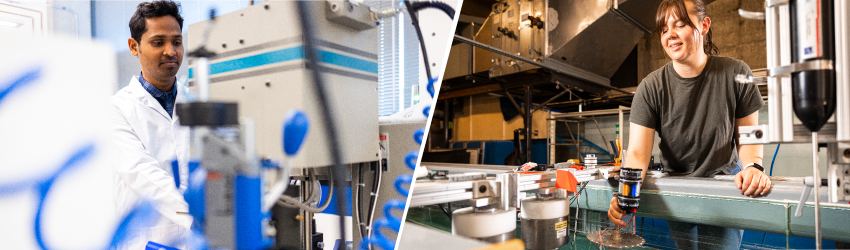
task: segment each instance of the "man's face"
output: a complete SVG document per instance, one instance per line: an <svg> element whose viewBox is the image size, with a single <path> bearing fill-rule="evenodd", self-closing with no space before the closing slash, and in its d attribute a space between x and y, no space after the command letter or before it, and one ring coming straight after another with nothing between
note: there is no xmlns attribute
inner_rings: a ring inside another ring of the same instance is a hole
<svg viewBox="0 0 850 250"><path fill-rule="evenodd" d="M129 39L130 49L133 55L139 58L143 73L146 80L153 82L155 81L161 84L171 84L180 67L184 51L182 40L182 35L180 26L176 19L171 16L162 16L145 19L147 31L141 35L141 39L138 43L132 38Z"/></svg>

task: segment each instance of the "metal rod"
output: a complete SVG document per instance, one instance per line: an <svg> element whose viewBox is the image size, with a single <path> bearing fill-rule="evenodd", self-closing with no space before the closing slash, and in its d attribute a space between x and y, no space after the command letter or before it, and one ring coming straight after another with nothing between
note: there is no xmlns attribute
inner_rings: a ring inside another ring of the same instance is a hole
<svg viewBox="0 0 850 250"><path fill-rule="evenodd" d="M475 64L475 51L473 46L471 45L470 44L471 58L470 57L471 64L470 75L473 74L474 74ZM471 30L473 34L472 37L474 40L475 34L475 25L473 21L471 24Z"/></svg>
<svg viewBox="0 0 850 250"><path fill-rule="evenodd" d="M580 146L580 142L574 137L572 132L568 121L566 120L564 120L566 126L568 130L569 136L570 134L571 139L574 143L576 149L577 157L578 159L582 159L581 151Z"/></svg>
<svg viewBox="0 0 850 250"><path fill-rule="evenodd" d="M596 119L591 119L596 125L598 131L603 140L603 144L607 145L607 146L609 149L612 156L615 155L615 150L610 147L610 143L607 140L602 132Z"/></svg>
<svg viewBox="0 0 850 250"><path fill-rule="evenodd" d="M818 143L817 132L812 132L812 138L813 160L813 169L814 189L814 204L815 226L816 249L822 249L821 232L821 228L820 221L821 223L820 210L820 203L819 205L820 197L819 192L821 184L819 172L818 159Z"/></svg>
<svg viewBox="0 0 850 250"><path fill-rule="evenodd" d="M473 66L474 56L473 54L474 46L470 44L468 48L469 49L468 54L468 66L467 64L468 70L468 75L472 75L474 72Z"/></svg>
<svg viewBox="0 0 850 250"><path fill-rule="evenodd" d="M623 110L624 106L619 106L618 109L618 113L619 123L617 140L619 140L623 145L625 142L623 139L624 117ZM626 157L623 155L621 155L621 164L624 158ZM621 165L624 166L626 165Z"/></svg>
<svg viewBox="0 0 850 250"><path fill-rule="evenodd" d="M556 142L554 138L555 138L554 133L555 135L555 127L557 123L557 121L552 120L552 115L550 111L549 118L548 120L547 118L547 143L549 144L547 148L548 150L547 154L548 156L547 160L547 164L553 164L556 162L555 155L555 145L552 145Z"/></svg>
<svg viewBox="0 0 850 250"><path fill-rule="evenodd" d="M526 116L524 111L523 113L523 110L516 102L513 97L509 92L508 90L505 90L505 92L507 96L512 104L524 120Z"/></svg>
<svg viewBox="0 0 850 250"><path fill-rule="evenodd" d="M531 162L531 153L532 121L533 115L531 110L532 102L532 86L526 86L526 95L525 114L526 112L525 121L525 140L526 144L524 150L526 157L526 162Z"/></svg>
<svg viewBox="0 0 850 250"><path fill-rule="evenodd" d="M449 105L450 99L446 99L444 102L444 107L443 122L444 120L443 128L445 147L446 148L450 148L449 135L449 123L450 125L449 112L450 112Z"/></svg>
<svg viewBox="0 0 850 250"><path fill-rule="evenodd" d="M502 50L467 38L458 35L454 35L454 40L472 45L497 54L504 56L536 66L542 68L550 70L554 72L559 73L565 75L572 75L557 69L547 66L543 64ZM623 90L622 89L606 85L593 83L594 85L621 92L630 95L634 95L634 93Z"/></svg>
<svg viewBox="0 0 850 250"><path fill-rule="evenodd" d="M302 249L307 250L312 250L312 213L306 210L301 209L303 220L301 221L302 229ZM307 170L306 168L302 170L302 174L306 177L301 183L301 195L302 203L306 203L311 191L309 190L311 185L307 184L306 176L308 176Z"/></svg>
<svg viewBox="0 0 850 250"><path fill-rule="evenodd" d="M581 193L577 193L576 196L577 203L576 204L576 212L575 216L574 231L573 229L574 235L573 244L575 244L575 239L577 231L577 225L579 220L580 202Z"/></svg>
<svg viewBox="0 0 850 250"><path fill-rule="evenodd" d="M651 30L639 22L629 15L622 11L617 8L615 8L611 11L623 18L627 20L627 21L635 26L648 34L651 34L652 32Z"/></svg>
<svg viewBox="0 0 850 250"><path fill-rule="evenodd" d="M567 93L571 91L568 89L567 89L551 98L547 100L541 104L537 107L532 110L531 113L533 113L545 107L545 105Z"/></svg>

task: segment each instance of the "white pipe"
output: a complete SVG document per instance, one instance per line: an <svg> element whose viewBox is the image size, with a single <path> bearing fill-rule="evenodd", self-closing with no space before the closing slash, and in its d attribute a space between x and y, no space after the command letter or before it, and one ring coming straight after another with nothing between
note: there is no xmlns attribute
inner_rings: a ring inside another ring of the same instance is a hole
<svg viewBox="0 0 850 250"><path fill-rule="evenodd" d="M209 101L209 88L210 80L209 76L210 72L209 65L209 59L206 57L200 57L195 60L196 64L197 73L198 95L200 102L205 102Z"/></svg>
<svg viewBox="0 0 850 250"><path fill-rule="evenodd" d="M780 125L782 128L781 141L793 141L793 120L792 83L790 75L780 77L781 91L781 102L782 102L780 110L782 112ZM790 5L784 4L779 6L780 13L779 15L780 23L779 28L780 46L780 56L779 61L780 65L791 65L791 34L790 29L791 25L790 10Z"/></svg>
<svg viewBox="0 0 850 250"><path fill-rule="evenodd" d="M780 78L768 76L768 101L768 124L770 133L768 135L770 142L778 142L782 140L781 111L781 93ZM779 37L777 27L778 18L776 7L768 7L765 9L766 17L766 26L767 68L771 69L779 66L779 52L778 47Z"/></svg>
<svg viewBox="0 0 850 250"><path fill-rule="evenodd" d="M759 12L753 12L744 10L739 8L738 11L739 15L744 18L748 19L763 20L765 19L765 13Z"/></svg>
<svg viewBox="0 0 850 250"><path fill-rule="evenodd" d="M270 210L281 196L285 192L288 187L290 183L290 168L292 164L292 157L287 157L284 165L280 167L279 174L279 178L275 184L266 195L263 199L262 211L265 213L270 211Z"/></svg>
<svg viewBox="0 0 850 250"><path fill-rule="evenodd" d="M850 141L850 67L850 37L850 4L845 0L834 1L835 7L835 48L836 58L835 62L836 80L836 102L835 118L836 122L836 140L841 141Z"/></svg>

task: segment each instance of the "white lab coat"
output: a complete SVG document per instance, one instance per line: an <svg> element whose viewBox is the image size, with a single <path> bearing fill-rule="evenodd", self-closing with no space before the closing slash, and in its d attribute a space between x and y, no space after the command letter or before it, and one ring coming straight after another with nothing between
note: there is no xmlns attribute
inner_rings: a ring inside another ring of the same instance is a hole
<svg viewBox="0 0 850 250"><path fill-rule="evenodd" d="M188 176L187 163L189 159L189 128L181 127L175 110L172 119L160 104L144 89L137 77L133 77L128 86L120 90L112 97L113 111L111 115L115 146L119 150L113 157L113 166L117 175L115 179L115 196L119 215L124 215L131 211L143 198L152 202L154 207L161 215L158 221L150 227L130 228L128 241L119 249L143 249L149 240L162 244L173 244L175 239L189 233L193 218L188 215L188 205L185 201L181 192L175 185L171 163L176 158L180 164L181 187L184 187ZM181 91L189 91L178 81L175 85L178 90L177 103L184 102Z"/></svg>

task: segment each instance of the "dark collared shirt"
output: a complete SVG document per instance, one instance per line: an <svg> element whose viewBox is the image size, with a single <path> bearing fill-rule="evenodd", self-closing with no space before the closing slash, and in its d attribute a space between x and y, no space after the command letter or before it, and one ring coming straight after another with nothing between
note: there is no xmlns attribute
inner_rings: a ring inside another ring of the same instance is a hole
<svg viewBox="0 0 850 250"><path fill-rule="evenodd" d="M156 87L146 81L140 71L139 81L147 92L151 94L159 103L163 107L170 117L174 117L172 115L177 93L176 78L175 83L171 91L167 92L163 91Z"/></svg>

